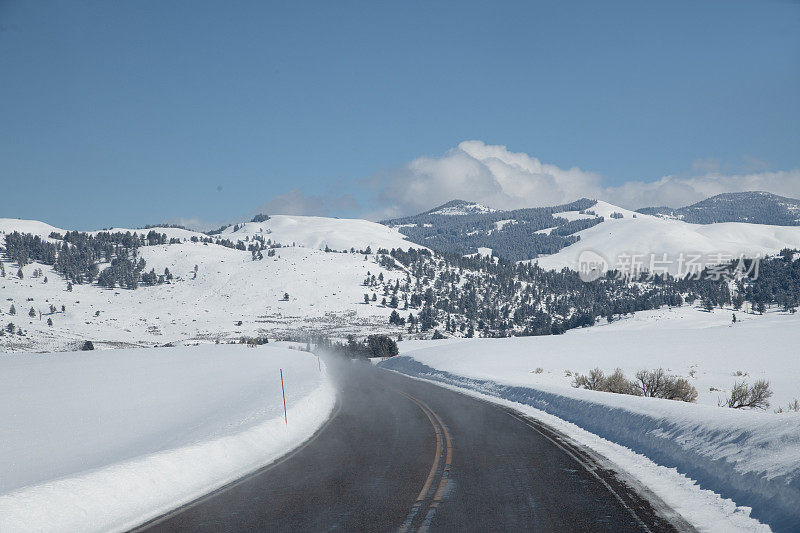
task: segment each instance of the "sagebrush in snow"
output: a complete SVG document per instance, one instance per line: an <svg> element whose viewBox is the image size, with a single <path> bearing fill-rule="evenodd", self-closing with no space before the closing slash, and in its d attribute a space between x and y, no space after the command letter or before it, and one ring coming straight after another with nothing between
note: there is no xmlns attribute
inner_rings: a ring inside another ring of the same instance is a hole
<svg viewBox="0 0 800 533"><path fill-rule="evenodd" d="M635 382L628 379L619 367L607 378L599 368L594 368L588 375L576 374L572 383L574 387L629 395L653 397L688 402L695 402L698 396L696 388L689 383L687 379L667 374L662 367L653 371L644 369L637 372Z"/></svg>
<svg viewBox="0 0 800 533"><path fill-rule="evenodd" d="M768 400L773 394L768 380L759 379L751 386L744 381L736 382L728 398L720 404L730 408L738 409L743 408L752 408L766 410L770 404Z"/></svg>

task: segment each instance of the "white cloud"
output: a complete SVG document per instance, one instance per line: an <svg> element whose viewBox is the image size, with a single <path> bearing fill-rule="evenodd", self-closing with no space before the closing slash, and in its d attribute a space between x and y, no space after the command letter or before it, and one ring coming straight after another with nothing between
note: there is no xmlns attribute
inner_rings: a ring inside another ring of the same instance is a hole
<svg viewBox="0 0 800 533"><path fill-rule="evenodd" d="M498 209L511 209L562 203L599 192L600 176L574 167L566 170L553 165L544 164L536 158L523 153L512 153L504 146L487 145L479 141L464 141L440 158L422 157L415 159L383 180L378 185L378 198L388 212L406 213L420 211L456 198L484 203Z"/></svg>
<svg viewBox="0 0 800 533"><path fill-rule="evenodd" d="M712 159L695 161L692 169L702 175L687 177L666 176L653 182L634 181L618 186L606 186L598 174L575 167L567 169L544 163L528 154L511 152L505 146L487 145L480 141L464 141L440 157L418 157L394 172L368 181L376 191L378 208L369 214L369 218L384 218L420 212L453 199L475 201L500 210L551 205L569 202L582 197L601 199L628 208L665 205L676 207L687 205L719 193L764 190L785 196L800 197L800 170L725 175L719 172L719 162Z"/></svg>

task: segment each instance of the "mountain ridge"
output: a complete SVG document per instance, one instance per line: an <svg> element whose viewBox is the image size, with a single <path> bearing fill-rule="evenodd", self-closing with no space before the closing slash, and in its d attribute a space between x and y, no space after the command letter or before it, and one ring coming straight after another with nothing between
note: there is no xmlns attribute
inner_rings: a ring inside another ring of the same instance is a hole
<svg viewBox="0 0 800 533"><path fill-rule="evenodd" d="M696 224L707 224L729 222L738 222L784 226L800 226L800 200L781 196L765 191L746 191L744 192L722 193L705 199L694 204L678 208L672 208L664 206L639 208L637 212L665 218L673 218Z"/></svg>

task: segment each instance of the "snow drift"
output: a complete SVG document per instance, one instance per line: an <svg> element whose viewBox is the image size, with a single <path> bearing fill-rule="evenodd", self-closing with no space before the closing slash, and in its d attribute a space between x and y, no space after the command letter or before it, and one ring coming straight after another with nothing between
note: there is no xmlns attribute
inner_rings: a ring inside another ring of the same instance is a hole
<svg viewBox="0 0 800 533"><path fill-rule="evenodd" d="M334 390L313 355L280 347L247 348L235 345L148 349L29 355L17 354L0 358L0 439L3 443L0 467L0 531L103 531L127 529L195 498L272 461L309 438L329 416L335 401ZM289 425L284 422L279 369L284 372Z"/></svg>

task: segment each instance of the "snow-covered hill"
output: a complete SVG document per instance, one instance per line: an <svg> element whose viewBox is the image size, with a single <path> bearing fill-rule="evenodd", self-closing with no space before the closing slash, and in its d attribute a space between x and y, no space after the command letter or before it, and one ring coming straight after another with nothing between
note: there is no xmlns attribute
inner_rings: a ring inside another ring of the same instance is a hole
<svg viewBox="0 0 800 533"><path fill-rule="evenodd" d="M143 281L136 290L99 287L96 276L108 268L111 252L98 254L93 283L71 284L50 265L32 262L22 267L22 277L4 249L6 235L14 231L32 233L63 247L65 230L34 221L0 219L0 258L5 264L6 277L0 277L0 326L15 333L0 336L0 351L68 350L89 339L102 347L149 346L173 343L225 341L245 337L305 337L312 333L339 337L405 330L398 320L390 327L389 318L396 304L404 319L413 312L420 316L429 286L439 299L451 298L467 278L454 282L452 270L444 283L440 270L457 269L438 255L428 260L406 257L404 264L376 253L380 249L423 248L408 241L397 229L366 221L294 216L274 216L225 228L214 236L178 228L150 228L146 230L110 230L162 234L167 237L138 245L136 258L147 262L143 273L154 278L168 270L173 279L166 283ZM604 257L608 267L615 267L623 254L638 256L639 267L648 268L650 256L659 261L667 254L666 270L677 274L680 254L699 254L701 265L728 260L737 255L774 254L786 247L800 247L800 227L772 226L738 223L698 225L635 213L604 202L584 200L555 209L519 211L517 218L507 219L508 213L435 216L433 220L470 219L488 225L489 232L502 231L507 236L529 236L525 224L543 226L557 220L558 228L535 230L535 234L576 229L567 241L574 243L551 255L537 258L539 265L549 269L580 268L582 254L589 251ZM478 316L460 317L467 307L443 310L424 330L451 325L452 334L464 335L479 323ZM525 331L524 321L493 325L503 331ZM521 301L503 293L511 317ZM569 308L551 318L562 322L571 318ZM474 273L490 285L492 274L485 270ZM501 242L507 251L517 245L512 238ZM447 233L440 234L451 242L459 242ZM481 253L498 253L478 247Z"/></svg>
<svg viewBox="0 0 800 533"><path fill-rule="evenodd" d="M609 203L584 198L566 205L502 211L492 210L476 204L457 200L421 214L383 222L418 243L439 251L470 255L482 248L491 249L497 256L511 261L538 260L541 267L559 269L565 267L578 269L578 257L585 249L601 254L612 267L621 253L646 256L667 254L674 259L681 253L706 255L713 254L740 255L775 254L783 248L800 246L800 228L796 220L800 211L800 201L760 192L752 192L717 196L670 214L656 208L635 212ZM774 225L765 225L766 221L774 221Z"/></svg>
<svg viewBox="0 0 800 533"><path fill-rule="evenodd" d="M257 235L288 246L294 245L303 247L323 250L327 247L333 250L343 251L352 249L365 250L369 247L374 250L382 248L390 250L393 248L406 250L410 247L422 247L408 241L406 237L396 230L380 224L360 219L343 219L307 216L274 215L264 222L249 222L225 228L220 235L231 240L244 240L246 236L251 239Z"/></svg>
<svg viewBox="0 0 800 533"><path fill-rule="evenodd" d="M743 222L776 225L796 226L800 225L800 200L780 196L764 191L747 191L749 192L725 193L714 196L692 205L675 209L667 207L650 207L637 210L637 212L678 219L693 223Z"/></svg>
<svg viewBox="0 0 800 533"><path fill-rule="evenodd" d="M423 213L429 215L459 216L462 215L490 213L495 212L496 210L475 202L469 202L461 200L454 200Z"/></svg>
<svg viewBox="0 0 800 533"><path fill-rule="evenodd" d="M69 292L67 281L49 266L36 263L24 265L22 279L3 252L4 235L16 231L38 235L48 240L52 232L64 234L66 230L35 221L0 219L0 258L5 262L6 276L0 278L0 293L3 297L0 318L3 328L10 322L27 333L23 336L7 335L0 337L0 351L62 350L75 347L84 340L99 341L98 347L149 346L186 341L213 342L232 338L311 333L337 336L386 330L391 309L381 305L382 295L377 293L375 303L364 303L364 294L375 292L362 285L368 273L388 280L405 279L405 271L380 267L374 253L379 249L416 247L395 230L363 220L344 220L315 217L274 216L263 223L243 223L236 232L232 226L214 238L250 245L256 235L278 246L272 255L253 262L251 252L206 242L208 235L177 228L123 229L107 230L146 233L153 230L181 243L139 247L138 256L146 261L146 270L154 269L159 275L167 267L174 277L170 283L154 286L140 285L137 290L106 290L94 284L74 284ZM370 247L374 254L350 253ZM347 253L324 252L325 247ZM13 304L17 314L8 313ZM36 317L27 316L32 307ZM33 276L41 268L42 277ZM109 263L99 264L102 271Z"/></svg>
<svg viewBox="0 0 800 533"><path fill-rule="evenodd" d="M597 203L585 198L571 203L558 206L522 209L510 211L498 211L476 203L459 200L452 201L420 214L381 222L399 231L411 241L438 251L467 255L477 253L479 248L490 248L500 257L514 261L532 259L543 253L552 253L577 240L572 234L593 224L601 221L599 216L573 217L554 216L558 212L584 212ZM588 220L575 220L575 218L585 218Z"/></svg>
<svg viewBox="0 0 800 533"><path fill-rule="evenodd" d="M623 268L630 263L630 256L637 256L645 268L650 268L652 257L656 266L666 268L673 274L686 272L679 272L681 253L686 261L691 256L700 256L699 263L704 265L729 261L743 254L749 257L773 255L785 248L800 248L800 227L790 226L776 226L742 223L691 224L680 220L664 218L632 212L604 202L599 202L589 210L604 218L603 222L577 233L579 241L564 248L554 254L543 256L535 260L542 267L548 269L579 268L583 252L593 252L602 256L611 269L620 264ZM560 213L555 216L592 216L573 213ZM665 253L668 264L661 263ZM611 213L616 213L622 218L613 218Z"/></svg>
<svg viewBox="0 0 800 533"><path fill-rule="evenodd" d="M376 249L382 248L389 249L396 248L406 250L410 247L423 248L413 243L398 231L381 224L359 219L343 219L323 217L274 215L264 222L247 222L225 227L219 235L235 242L259 236L285 246L295 246L323 250L327 247L333 250L343 251L352 248L363 250L369 247ZM40 221L0 218L0 242L6 234L16 231L36 235L47 239L51 233L63 234L68 230L55 227ZM95 235L101 231L146 234L151 231L166 235L168 239L191 240L192 237L207 238L206 234L182 228L155 226L144 229L114 228L87 232Z"/></svg>

